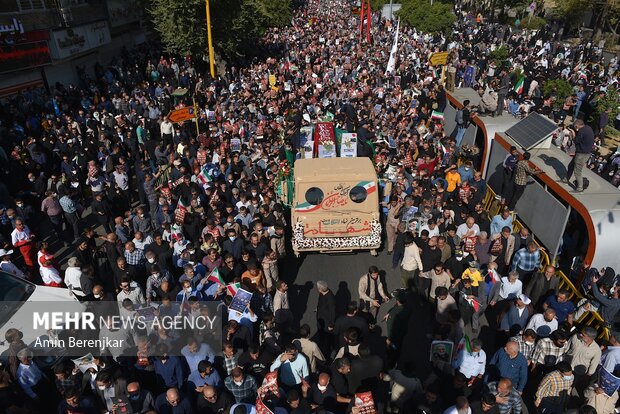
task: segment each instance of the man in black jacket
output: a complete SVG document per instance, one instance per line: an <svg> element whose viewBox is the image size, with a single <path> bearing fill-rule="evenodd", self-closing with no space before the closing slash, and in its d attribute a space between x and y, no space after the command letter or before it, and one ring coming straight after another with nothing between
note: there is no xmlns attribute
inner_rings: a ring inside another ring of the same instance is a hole
<svg viewBox="0 0 620 414"><path fill-rule="evenodd" d="M318 332L317 331L318 336L317 343L324 355L329 355L332 343L332 333L334 329L336 314L336 305L334 293L329 288L327 282L320 280L322 281L317 281L316 285L319 295L316 313Z"/></svg>
<svg viewBox="0 0 620 414"><path fill-rule="evenodd" d="M352 327L358 328L362 333L362 338L367 337L369 329L367 321L362 317L357 315L358 307L358 303L355 301L351 301L348 306L346 315L341 316L336 319L334 326L333 333L335 337L336 345L337 349L345 345L345 340L344 335L347 330Z"/></svg>

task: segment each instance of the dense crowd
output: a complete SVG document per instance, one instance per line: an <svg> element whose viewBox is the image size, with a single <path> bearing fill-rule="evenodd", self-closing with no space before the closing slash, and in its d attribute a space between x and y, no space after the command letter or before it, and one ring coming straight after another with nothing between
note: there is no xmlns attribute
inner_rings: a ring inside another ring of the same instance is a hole
<svg viewBox="0 0 620 414"><path fill-rule="evenodd" d="M616 373L620 336L612 330L608 343L600 343L596 329L578 325L583 313L598 311L612 329L620 301L613 269L588 269L589 298L574 305L551 265L541 269L541 249L526 227L513 233L514 208L529 175L537 174L515 148L504 160L502 196L505 207L493 217L483 207L487 186L479 171L480 155L477 147L460 145L465 130L474 116L514 114L535 110L561 121L573 118L578 133L586 127L598 135L611 120L602 113L593 128L579 121L609 87L617 85L616 58L604 65L600 49L590 44L568 48L545 29L533 35L494 24L480 25L457 7L459 19L451 39L424 34L401 25L395 70L385 73L396 26L374 15L371 44L359 38L359 20L344 1L310 2L296 13L290 27L269 30L258 47L265 57L239 67L233 66L215 80L199 72L190 58L161 54L154 43L124 51L109 68L96 64L93 79L85 71L78 86L54 84L50 95L31 90L0 104L2 172L0 222L0 269L40 285L68 288L82 302L115 304L113 311L132 315L138 308L160 303L159 315L186 310L199 313L209 304L229 304L238 286L253 294L245 312L227 311L220 349L198 333L182 338L163 328L153 332L107 331L132 343L132 356L95 352L89 368L83 371L68 357L49 367L40 366L18 328L5 331L7 350L0 375L0 407L8 413L130 413L283 414L388 412L417 413L518 413L532 411L612 414L619 394L600 378ZM279 180L305 142L300 128L332 116L335 126L358 134L358 156L371 156L382 181L385 248L393 262L385 278L374 265L358 281L359 298L338 315L331 281L317 281L316 333L290 310L286 267L297 265L291 254L288 207L280 195ZM430 52L451 49L444 87L474 87L482 97L479 107L458 110L456 131L444 131L441 116L447 99L440 73L426 61ZM430 306L435 317L432 332L414 332L433 349L414 362L406 358L408 326L421 309ZM552 96L542 94L542 83L562 76L574 85L576 99L555 112ZM194 123L174 124L165 115L194 99L200 109L197 135ZM508 67L497 66L488 54L502 44L511 50ZM620 160L616 157L598 171L614 177ZM525 73L525 88L514 93L516 68ZM493 340L485 344L479 337L482 322L491 328ZM188 89L185 96L174 96L178 88Z"/></svg>

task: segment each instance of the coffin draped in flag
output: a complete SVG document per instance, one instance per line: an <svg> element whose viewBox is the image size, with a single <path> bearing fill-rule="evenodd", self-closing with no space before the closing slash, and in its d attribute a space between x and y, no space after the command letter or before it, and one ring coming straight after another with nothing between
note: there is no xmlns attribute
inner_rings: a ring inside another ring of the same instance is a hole
<svg viewBox="0 0 620 414"><path fill-rule="evenodd" d="M318 155L318 158L333 158L337 157L336 148L336 139L334 127L332 122L317 122L314 133L315 135L314 139L315 151Z"/></svg>

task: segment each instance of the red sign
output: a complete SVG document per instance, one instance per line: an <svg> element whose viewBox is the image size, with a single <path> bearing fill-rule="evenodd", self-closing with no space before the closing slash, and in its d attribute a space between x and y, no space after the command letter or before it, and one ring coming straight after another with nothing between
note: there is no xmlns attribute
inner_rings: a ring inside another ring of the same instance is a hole
<svg viewBox="0 0 620 414"><path fill-rule="evenodd" d="M49 32L41 30L22 33L17 32L7 33L0 33L0 73L9 72L50 64L51 62L50 52L48 46Z"/></svg>
<svg viewBox="0 0 620 414"><path fill-rule="evenodd" d="M186 107L174 110L169 113L168 118L171 122L176 123L187 121L192 119L196 117L195 110L193 106L188 106L190 107Z"/></svg>

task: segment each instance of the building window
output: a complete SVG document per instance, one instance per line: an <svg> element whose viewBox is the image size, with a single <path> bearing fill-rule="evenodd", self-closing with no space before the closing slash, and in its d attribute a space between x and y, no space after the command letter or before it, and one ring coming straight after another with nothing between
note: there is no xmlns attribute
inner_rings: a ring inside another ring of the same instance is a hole
<svg viewBox="0 0 620 414"><path fill-rule="evenodd" d="M17 0L17 4L20 11L41 10L45 9L45 1L43 0Z"/></svg>

